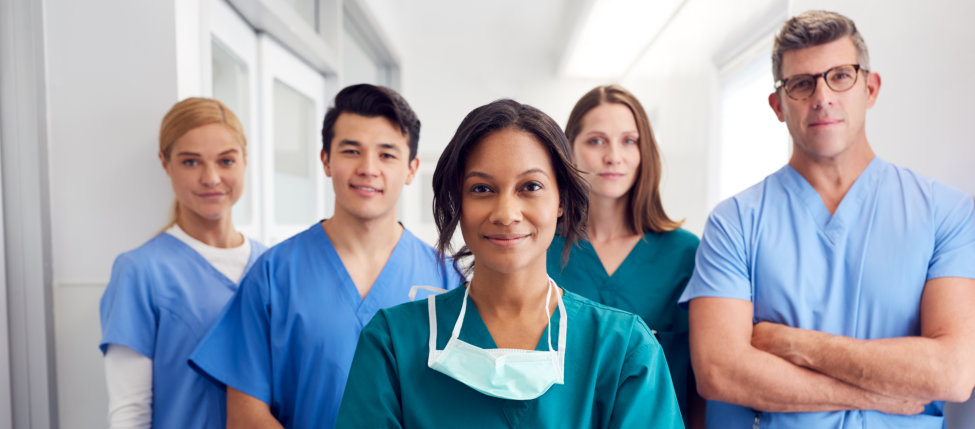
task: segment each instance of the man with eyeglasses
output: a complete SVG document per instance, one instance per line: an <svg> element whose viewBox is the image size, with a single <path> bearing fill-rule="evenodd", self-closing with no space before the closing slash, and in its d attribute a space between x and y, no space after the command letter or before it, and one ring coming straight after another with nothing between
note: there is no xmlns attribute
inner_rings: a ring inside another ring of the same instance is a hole
<svg viewBox="0 0 975 429"><path fill-rule="evenodd" d="M870 69L866 45L851 19L832 12L810 11L788 20L776 38L772 57L775 88L768 101L780 121L785 122L794 141L790 163L758 184L719 204L709 217L697 255L695 271L680 301L689 306L691 353L700 393L707 398L707 425L712 428L943 428L944 401L965 401L975 386L975 219L974 197L876 157L865 135L865 113L876 102L882 78Z"/></svg>

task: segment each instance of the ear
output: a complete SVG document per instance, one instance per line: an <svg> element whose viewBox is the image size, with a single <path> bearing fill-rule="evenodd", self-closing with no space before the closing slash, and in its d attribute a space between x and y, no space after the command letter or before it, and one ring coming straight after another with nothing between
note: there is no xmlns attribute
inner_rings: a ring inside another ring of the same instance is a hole
<svg viewBox="0 0 975 429"><path fill-rule="evenodd" d="M325 173L327 177L331 177L331 174L328 154L324 148L320 151L320 157L323 167Z"/></svg>
<svg viewBox="0 0 975 429"><path fill-rule="evenodd" d="M867 76L866 84L868 93L868 98L867 107L869 108L873 106L878 96L881 85L881 77L878 73L874 72L870 72Z"/></svg>
<svg viewBox="0 0 975 429"><path fill-rule="evenodd" d="M163 168L167 175L170 175L170 171L169 168L170 162L165 157L165 156L161 150L158 154L158 157L161 163L162 168Z"/></svg>
<svg viewBox="0 0 975 429"><path fill-rule="evenodd" d="M778 90L769 94L768 99L769 104L773 111L775 112L776 116L780 122L784 122L784 116L782 110L781 99Z"/></svg>
<svg viewBox="0 0 975 429"><path fill-rule="evenodd" d="M562 203L560 199L558 209L557 218L561 218L563 216L564 210L563 204Z"/></svg>
<svg viewBox="0 0 975 429"><path fill-rule="evenodd" d="M410 162L409 160L408 169L408 174L405 183L407 185L411 184L411 183L414 178L419 166L420 161L418 157L414 157Z"/></svg>

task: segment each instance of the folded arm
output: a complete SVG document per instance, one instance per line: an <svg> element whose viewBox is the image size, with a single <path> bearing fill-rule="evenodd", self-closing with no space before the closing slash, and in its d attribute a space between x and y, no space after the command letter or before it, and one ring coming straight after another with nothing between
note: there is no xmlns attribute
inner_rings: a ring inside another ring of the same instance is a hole
<svg viewBox="0 0 975 429"><path fill-rule="evenodd" d="M796 365L808 368L870 391L892 396L909 397L925 402L939 400L962 402L969 398L975 385L975 321L975 279L947 277L929 280L925 285L921 302L921 336L866 340L862 340L765 322L755 325L752 343L755 347L776 355Z"/></svg>
<svg viewBox="0 0 975 429"><path fill-rule="evenodd" d="M752 302L743 300L703 297L690 300L690 328L691 358L697 379L698 392L705 398L736 404L767 412L800 412L869 409L898 414L915 414L923 411L923 402L912 399L879 394L799 366L777 356L752 346Z"/></svg>
<svg viewBox="0 0 975 429"><path fill-rule="evenodd" d="M241 429L250 428L263 428L268 429L283 428L283 426L276 420L271 412L268 404L254 397L228 386L227 387L227 428Z"/></svg>

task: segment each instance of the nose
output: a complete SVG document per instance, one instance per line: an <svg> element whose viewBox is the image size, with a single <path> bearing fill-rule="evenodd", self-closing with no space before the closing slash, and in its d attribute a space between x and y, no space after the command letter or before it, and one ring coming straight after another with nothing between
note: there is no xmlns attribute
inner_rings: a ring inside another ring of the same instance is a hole
<svg viewBox="0 0 975 429"><path fill-rule="evenodd" d="M502 225L511 225L521 220L521 206L520 202L516 196L509 193L503 193L495 199L495 204L493 208L489 219L492 223Z"/></svg>
<svg viewBox="0 0 975 429"><path fill-rule="evenodd" d="M219 172L215 165L208 164L205 163L201 175L200 180L203 185L207 187L214 187L218 185L221 181Z"/></svg>
<svg viewBox="0 0 975 429"><path fill-rule="evenodd" d="M813 108L820 108L826 105L832 104L832 99L835 93L827 84L824 76L821 75L816 77L816 83L813 94L808 98L813 104Z"/></svg>
<svg viewBox="0 0 975 429"><path fill-rule="evenodd" d="M618 143L611 142L606 144L604 154L604 162L608 165L615 165L621 163L621 153L620 148Z"/></svg>
<svg viewBox="0 0 975 429"><path fill-rule="evenodd" d="M368 152L366 152L360 159L360 161L357 167L357 174L363 176L374 176L378 174L378 160L376 155Z"/></svg>

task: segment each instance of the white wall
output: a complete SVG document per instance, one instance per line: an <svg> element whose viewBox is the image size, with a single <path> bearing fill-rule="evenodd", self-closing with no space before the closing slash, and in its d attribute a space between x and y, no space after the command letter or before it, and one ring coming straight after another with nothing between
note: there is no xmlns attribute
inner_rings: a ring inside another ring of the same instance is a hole
<svg viewBox="0 0 975 429"><path fill-rule="evenodd" d="M47 68L50 154L54 295L59 417L62 427L92 428L105 426L107 403L99 342L98 301L106 284L115 255L143 243L165 225L172 192L156 157L158 126L163 115L177 99L174 1L133 2L104 0L48 0L44 3Z"/></svg>

